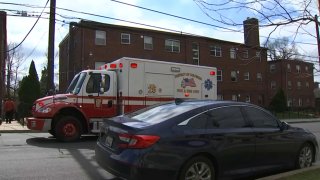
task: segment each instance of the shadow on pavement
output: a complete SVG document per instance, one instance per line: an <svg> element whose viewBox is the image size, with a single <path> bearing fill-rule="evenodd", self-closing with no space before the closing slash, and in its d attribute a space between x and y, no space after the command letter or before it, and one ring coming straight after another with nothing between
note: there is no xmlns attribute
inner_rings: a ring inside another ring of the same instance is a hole
<svg viewBox="0 0 320 180"><path fill-rule="evenodd" d="M82 168L91 179L116 180L123 180L120 178L115 177L106 171L99 167L97 163L95 158L94 151L96 143L98 136L89 135L87 136L83 136L79 141L73 142L63 143L65 142L60 142L53 137L35 137L27 139L26 142L29 145L38 147L43 148L48 148L57 149L61 156L71 156Z"/></svg>

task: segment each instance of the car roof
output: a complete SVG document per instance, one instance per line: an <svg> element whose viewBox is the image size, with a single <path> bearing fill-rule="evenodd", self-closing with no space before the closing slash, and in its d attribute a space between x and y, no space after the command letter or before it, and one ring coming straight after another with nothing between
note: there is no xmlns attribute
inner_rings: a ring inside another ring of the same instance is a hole
<svg viewBox="0 0 320 180"><path fill-rule="evenodd" d="M256 106L254 105L249 103L233 101L217 100L206 100L188 99L175 99L175 101L174 103L178 104L176 105L182 104L186 104L184 105L191 104L197 103L195 104L200 105L207 106L209 105L218 107L222 106L239 105L252 106Z"/></svg>

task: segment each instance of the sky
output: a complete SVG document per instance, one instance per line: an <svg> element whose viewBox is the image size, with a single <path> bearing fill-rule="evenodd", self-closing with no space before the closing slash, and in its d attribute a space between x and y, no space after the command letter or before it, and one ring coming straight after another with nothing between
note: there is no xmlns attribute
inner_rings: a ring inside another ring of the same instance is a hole
<svg viewBox="0 0 320 180"><path fill-rule="evenodd" d="M154 26L172 30L184 33L189 33L234 42L243 43L244 39L242 25L234 26L228 26L209 17L205 13L200 7L196 0L118 0L118 1L154 10L162 13L157 13L152 11L123 4L113 0L96 0L92 1L80 0L56 0L55 51L55 82L58 82L58 58L59 44L68 32L70 22L77 22L83 19L106 23L147 28ZM8 43L14 43L18 44L26 37L20 47L26 60L21 68L21 76L27 75L31 60L34 60L40 78L42 68L47 64L46 54L48 47L48 35L49 23L48 16L50 1L46 0L16 0L13 2L9 0L0 0L0 11L6 11L8 16L7 19L7 31L8 35L7 39ZM297 28L296 24L286 26L279 28L272 33L271 37L274 38L288 36L295 39L296 44L301 54L305 54L312 57L305 57L307 61L317 61L316 57L318 56L316 43L314 22L304 27L302 32L293 37L293 35ZM212 16L218 19L222 16L223 18L242 23L248 17L254 17L259 16L259 13L246 9L236 10L228 10L219 15L213 13ZM264 42L266 37L274 29L266 27L260 29L260 43ZM262 5L252 4L253 8L263 11ZM203 0L207 3L218 3L222 0ZM32 29L41 11L44 11L34 28ZM320 77L315 72L315 80L320 81ZM312 10L316 9L317 5L314 1ZM26 16L21 16L22 11L27 12ZM181 18L191 19L202 23L186 20ZM315 67L319 70L319 63L315 63ZM183 18L168 16L168 14L178 16ZM298 6L298 3L292 3L292 6ZM141 24L149 25L149 27L143 26ZM296 2L300 0L292 0L292 2ZM26 36L31 29L30 35ZM46 8L42 8L48 3ZM245 2L250 0L241 0Z"/></svg>

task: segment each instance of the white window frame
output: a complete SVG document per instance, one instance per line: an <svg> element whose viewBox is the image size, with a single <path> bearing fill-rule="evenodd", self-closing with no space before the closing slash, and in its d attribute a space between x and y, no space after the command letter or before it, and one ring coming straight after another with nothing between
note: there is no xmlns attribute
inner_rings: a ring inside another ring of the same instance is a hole
<svg viewBox="0 0 320 180"><path fill-rule="evenodd" d="M236 53L237 54L236 52L236 48L230 48L230 58L232 59L236 59L236 55L237 57Z"/></svg>
<svg viewBox="0 0 320 180"><path fill-rule="evenodd" d="M217 100L224 100L223 97L223 95L222 94L218 94L217 96Z"/></svg>
<svg viewBox="0 0 320 180"><path fill-rule="evenodd" d="M238 101L238 95L233 94L232 97L232 101Z"/></svg>
<svg viewBox="0 0 320 180"><path fill-rule="evenodd" d="M271 81L271 89L275 90L276 88L276 81Z"/></svg>
<svg viewBox="0 0 320 180"><path fill-rule="evenodd" d="M104 31L96 30L95 33L95 45L106 45L106 31Z"/></svg>
<svg viewBox="0 0 320 180"><path fill-rule="evenodd" d="M222 82L223 80L223 73L222 69L218 69L217 72L217 81Z"/></svg>
<svg viewBox="0 0 320 180"><path fill-rule="evenodd" d="M270 64L269 69L270 67L270 72L272 73L276 71L276 65L274 64Z"/></svg>
<svg viewBox="0 0 320 180"><path fill-rule="evenodd" d="M305 66L305 71L308 72L309 72L309 67L307 66Z"/></svg>
<svg viewBox="0 0 320 180"><path fill-rule="evenodd" d="M301 89L301 82L299 81L297 81L297 89Z"/></svg>
<svg viewBox="0 0 320 180"><path fill-rule="evenodd" d="M298 101L298 105L300 108L303 104L303 102L301 98L299 98Z"/></svg>
<svg viewBox="0 0 320 180"><path fill-rule="evenodd" d="M131 35L128 33L121 33L121 44L130 44L131 42Z"/></svg>
<svg viewBox="0 0 320 180"><path fill-rule="evenodd" d="M287 64L287 72L291 72L291 65L289 64Z"/></svg>
<svg viewBox="0 0 320 180"><path fill-rule="evenodd" d="M231 71L230 73L230 77L232 82L237 82L238 80L238 72L236 71ZM234 81L233 79L234 77ZM236 76L233 76L234 75Z"/></svg>
<svg viewBox="0 0 320 180"><path fill-rule="evenodd" d="M249 72L245 72L244 75L244 80L248 81L249 79L250 81L250 73Z"/></svg>
<svg viewBox="0 0 320 180"><path fill-rule="evenodd" d="M257 73L257 80L258 82L262 82L262 73Z"/></svg>
<svg viewBox="0 0 320 180"><path fill-rule="evenodd" d="M297 73L301 73L301 69L300 65L296 65L296 69Z"/></svg>
<svg viewBox="0 0 320 180"><path fill-rule="evenodd" d="M257 60L261 61L261 51L256 51L256 56Z"/></svg>
<svg viewBox="0 0 320 180"><path fill-rule="evenodd" d="M250 95L246 95L246 97L245 102L250 103L251 102L251 98Z"/></svg>
<svg viewBox="0 0 320 180"><path fill-rule="evenodd" d="M210 50L210 55L213 56L218 57L222 57L222 51L221 46L215 45L211 45L209 46Z"/></svg>
<svg viewBox="0 0 320 180"><path fill-rule="evenodd" d="M200 55L199 51L200 47L199 48L199 43L195 42L192 42L192 58L195 63L199 65L200 61L199 57Z"/></svg>
<svg viewBox="0 0 320 180"><path fill-rule="evenodd" d="M289 79L289 81L287 81L287 86L288 90L291 90L292 88L292 83Z"/></svg>
<svg viewBox="0 0 320 180"><path fill-rule="evenodd" d="M166 39L165 42L165 49L167 52L171 52L180 53L180 42L179 40L171 39Z"/></svg>
<svg viewBox="0 0 320 180"><path fill-rule="evenodd" d="M144 49L147 50L153 50L153 38L150 36L144 36Z"/></svg>
<svg viewBox="0 0 320 180"><path fill-rule="evenodd" d="M288 98L287 101L287 105L288 107L292 107L293 103L292 105L292 98Z"/></svg>
<svg viewBox="0 0 320 180"><path fill-rule="evenodd" d="M243 53L243 57L246 61L249 57L249 50L244 50Z"/></svg>
<svg viewBox="0 0 320 180"><path fill-rule="evenodd" d="M309 88L310 86L309 82L306 82L306 87Z"/></svg>

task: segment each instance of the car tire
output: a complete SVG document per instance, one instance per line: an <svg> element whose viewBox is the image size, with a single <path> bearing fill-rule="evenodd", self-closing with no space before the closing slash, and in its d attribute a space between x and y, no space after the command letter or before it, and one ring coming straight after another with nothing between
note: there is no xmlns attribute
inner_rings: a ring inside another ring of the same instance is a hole
<svg viewBox="0 0 320 180"><path fill-rule="evenodd" d="M61 117L55 125L55 130L54 128L55 136L59 141L68 142L75 141L79 139L81 135L82 129L81 123L74 117L72 116L63 116L65 117Z"/></svg>
<svg viewBox="0 0 320 180"><path fill-rule="evenodd" d="M207 158L203 156L196 156L186 162L183 166L180 172L179 179L179 180L194 179L206 179L215 180L215 169L211 161Z"/></svg>
<svg viewBox="0 0 320 180"><path fill-rule="evenodd" d="M305 143L300 149L297 156L296 163L296 168L298 169L307 168L305 167L310 167L312 165L314 153L313 147L308 143Z"/></svg>

